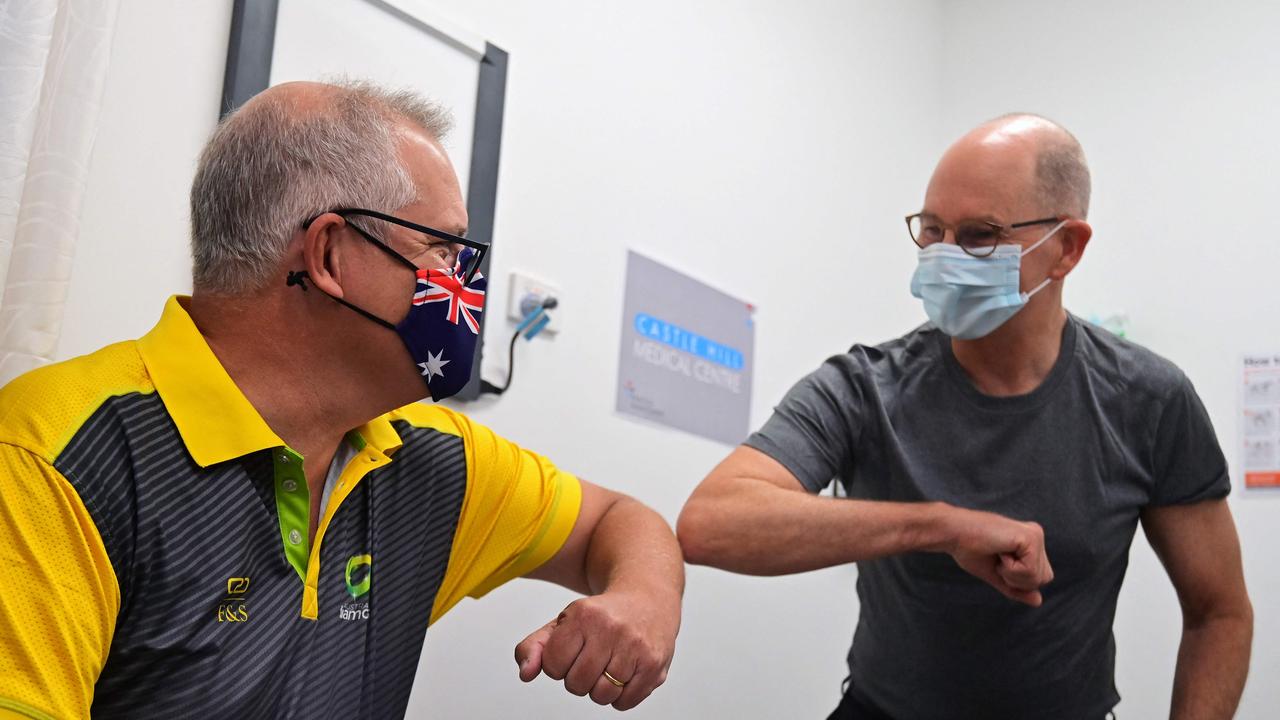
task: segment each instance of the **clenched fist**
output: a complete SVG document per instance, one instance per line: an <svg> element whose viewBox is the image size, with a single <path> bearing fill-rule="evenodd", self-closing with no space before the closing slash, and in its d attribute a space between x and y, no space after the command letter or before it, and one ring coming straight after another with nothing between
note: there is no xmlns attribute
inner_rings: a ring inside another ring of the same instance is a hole
<svg viewBox="0 0 1280 720"><path fill-rule="evenodd" d="M984 581L1009 598L1039 608L1043 600L1040 589L1051 581L1054 576L1045 548L1044 530L1038 523L1016 521L996 514L949 507L944 523L950 539L945 549L964 570Z"/></svg>
<svg viewBox="0 0 1280 720"><path fill-rule="evenodd" d="M566 689L578 696L589 695L596 703L624 710L637 706L665 681L672 658L679 625L679 607L667 608L640 593L607 592L574 601L555 619L530 635L515 647L521 681L530 682L541 672L555 680L563 680Z"/></svg>

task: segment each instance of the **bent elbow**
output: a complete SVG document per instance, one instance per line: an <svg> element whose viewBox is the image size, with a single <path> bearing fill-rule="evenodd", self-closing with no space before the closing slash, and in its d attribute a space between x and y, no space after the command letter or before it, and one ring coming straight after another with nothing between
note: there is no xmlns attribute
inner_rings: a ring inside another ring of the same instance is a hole
<svg viewBox="0 0 1280 720"><path fill-rule="evenodd" d="M707 565L712 564L713 551L711 537L711 529L706 510L696 502L690 502L683 509L677 521L676 534L685 562L692 565Z"/></svg>

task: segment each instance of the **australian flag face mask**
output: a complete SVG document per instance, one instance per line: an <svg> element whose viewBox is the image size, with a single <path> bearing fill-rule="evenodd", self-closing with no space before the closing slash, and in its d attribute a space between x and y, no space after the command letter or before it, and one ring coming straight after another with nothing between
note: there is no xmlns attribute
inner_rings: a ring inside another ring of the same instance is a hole
<svg viewBox="0 0 1280 720"><path fill-rule="evenodd" d="M417 283L409 314L394 328L403 341L435 401L457 394L471 378L487 284L485 277L477 271L467 282L468 262L476 262L476 252L468 247L459 256L454 268L435 270L417 270Z"/></svg>
<svg viewBox="0 0 1280 720"><path fill-rule="evenodd" d="M438 401L458 393L471 378L487 288L487 279L478 271L488 245L436 230L374 211L352 209L333 211L341 216L361 215L375 218L411 229L463 247L452 267L422 269L418 267L381 241L354 224L350 227L396 260L414 270L417 282L408 313L400 323L393 324L340 298L333 299L365 317L397 333L406 347L433 400ZM300 285L305 290L306 272L291 272L287 281L289 285Z"/></svg>

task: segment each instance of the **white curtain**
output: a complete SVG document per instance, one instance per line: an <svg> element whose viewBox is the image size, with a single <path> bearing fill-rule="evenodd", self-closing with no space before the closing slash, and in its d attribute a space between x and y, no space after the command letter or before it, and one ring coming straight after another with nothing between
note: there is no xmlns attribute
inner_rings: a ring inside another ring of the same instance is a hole
<svg viewBox="0 0 1280 720"><path fill-rule="evenodd" d="M79 219L118 7L118 0L0 0L0 288L0 385L34 367L49 362L56 350L79 225Z"/></svg>

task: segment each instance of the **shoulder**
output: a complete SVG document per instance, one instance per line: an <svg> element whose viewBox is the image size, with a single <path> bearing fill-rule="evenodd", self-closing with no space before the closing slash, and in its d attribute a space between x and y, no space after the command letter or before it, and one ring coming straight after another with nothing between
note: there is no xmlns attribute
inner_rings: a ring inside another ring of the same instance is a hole
<svg viewBox="0 0 1280 720"><path fill-rule="evenodd" d="M939 349L940 345L939 332L930 324L925 324L897 338L876 345L855 344L846 352L828 358L810 377L824 382L857 385L863 382L896 382L909 373L920 371L929 367L940 357Z"/></svg>
<svg viewBox="0 0 1280 720"><path fill-rule="evenodd" d="M108 346L91 354L42 367L21 375L0 389L0 442L21 447L52 463L90 417L111 398L131 394L149 394L155 391L133 340Z"/></svg>
<svg viewBox="0 0 1280 720"><path fill-rule="evenodd" d="M908 365L914 361L934 359L939 355L941 333L930 323L926 323L897 338L872 346L855 344L847 354L872 367L899 367Z"/></svg>
<svg viewBox="0 0 1280 720"><path fill-rule="evenodd" d="M486 426L473 420L463 413L442 405L420 402L401 407L384 416L396 429L406 447L442 447L440 443L456 443L463 451L470 467L474 463L487 467L511 454L517 450L516 446L502 438Z"/></svg>
<svg viewBox="0 0 1280 720"><path fill-rule="evenodd" d="M440 405L417 402L396 409L384 416L391 422L402 422L413 428L431 430L465 438L472 428L471 420L461 413Z"/></svg>
<svg viewBox="0 0 1280 720"><path fill-rule="evenodd" d="M111 345L93 353L33 370L11 381L0 392L0 445L12 448L0 471L0 484L7 498L13 488L23 488L12 496L24 496L28 522L60 520L67 534L83 533L95 567L104 568L119 596L133 553L135 479L130 460L115 451L119 448L135 451L128 428L138 429L139 411L154 419L165 412L133 341Z"/></svg>
<svg viewBox="0 0 1280 720"><path fill-rule="evenodd" d="M1191 383L1183 371L1170 360L1147 348L1073 316L1068 321L1075 323L1077 331L1077 352L1084 361L1089 372L1099 379L1132 397L1137 396L1159 400L1164 400L1189 388Z"/></svg>

